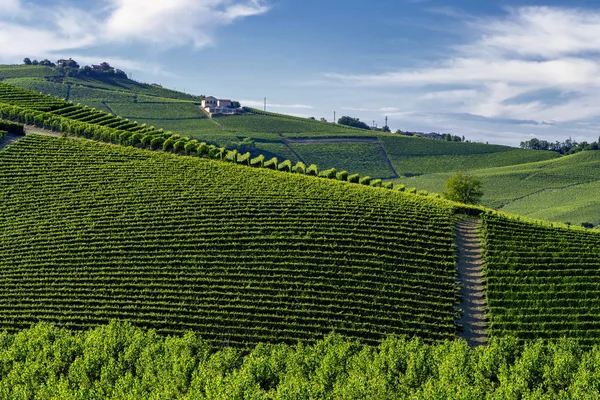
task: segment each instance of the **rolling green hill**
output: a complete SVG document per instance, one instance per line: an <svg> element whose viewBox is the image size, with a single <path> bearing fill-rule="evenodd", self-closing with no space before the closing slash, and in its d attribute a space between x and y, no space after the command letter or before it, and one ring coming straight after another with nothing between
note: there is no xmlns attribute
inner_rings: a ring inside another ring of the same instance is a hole
<svg viewBox="0 0 600 400"><path fill-rule="evenodd" d="M277 157L280 162L285 159L306 164L316 164L323 168L334 168L374 178L391 179L406 186L438 193L443 192L443 183L453 172L470 172L482 178L485 183L484 205L537 218L580 224L584 222L599 225L598 202L593 196L599 185L595 175L595 161L578 158L561 157L555 152L525 150L502 146L477 143L460 143L401 136L350 128L334 124L249 109L246 115L207 119L198 106L199 98L182 93L111 76L79 78L57 76L55 69L46 67L14 66L0 66L0 79L7 83L69 99L150 127L159 128L230 149L237 148L241 153L250 152L252 157L263 154L268 158Z"/></svg>
<svg viewBox="0 0 600 400"><path fill-rule="evenodd" d="M600 151L586 151L550 160L513 166L472 170L471 173L484 180L484 204L497 209L522 215L559 222L570 222L576 224L587 222L600 226L600 201L597 196L600 185ZM414 186L435 192L442 192L445 181L450 173L439 173L398 180L407 185Z"/></svg>
<svg viewBox="0 0 600 400"><path fill-rule="evenodd" d="M332 330L373 344L389 333L421 336L428 341L454 337L455 279L452 207L428 198L312 177L251 168L194 157L186 157L79 140L29 135L0 152L0 265L0 327L12 330L24 328L36 321L47 320L72 329L88 328L116 318L169 333L192 329L214 343L244 346L262 341L279 342L313 341Z"/></svg>
<svg viewBox="0 0 600 400"><path fill-rule="evenodd" d="M102 112L0 84L0 116L72 136L62 137L28 134L0 150L0 328L10 331L0 334L0 398L26 392L57 397L103 398L134 393L137 397L196 398L300 397L397 398L456 398L467 392L472 397L584 397L597 386L600 302L600 232L453 203L442 199L342 181L334 174L328 179L310 176L303 163L278 163L221 149ZM457 260L465 257L455 224L466 217L479 223L488 346L470 350L465 341L452 341L465 325L458 325L461 281L457 281ZM581 180L594 179L598 152L583 152L573 156L491 169L511 178L529 167L523 181L566 184L569 174ZM334 154L339 137L303 140L283 136L282 144L300 158L323 151L323 161ZM356 136L347 142L356 154L369 145L381 154L385 145L378 137ZM421 148L415 138L408 152L436 158L436 148ZM510 154L512 150L478 147L481 154ZM465 147L447 147L448 156L465 157ZM511 186L526 192L532 188L509 181L499 194Z"/></svg>
<svg viewBox="0 0 600 400"><path fill-rule="evenodd" d="M518 150L504 146L491 146L474 143L456 143L399 136L380 132L357 129L335 124L250 109L246 115L222 117L208 120L198 107L201 98L179 92L140 83L108 74L79 78L57 76L57 70L49 67L15 66L0 66L0 78L6 83L59 97L142 123L227 148L235 148L245 138L251 139L252 147L242 149L250 152L255 156L262 153L284 159L319 165L325 168L334 167L382 179L468 169L519 164L549 159L557 156L553 153ZM335 138L339 155L332 154L330 140ZM370 139L360 144L356 143L357 138Z"/></svg>
<svg viewBox="0 0 600 400"><path fill-rule="evenodd" d="M29 135L0 151L0 256L0 326L13 331L39 321L48 321L77 331L118 319L172 334L192 329L214 345L250 346L260 342L314 341L331 331L375 345L388 334L418 336L429 342L454 338L457 296L454 236L454 224L464 207L437 199L303 175L256 169L225 162L103 144L87 140ZM599 309L600 233L505 216L489 210L481 215L486 287L488 332L491 337L513 336L523 339L570 337L589 347L600 341Z"/></svg>

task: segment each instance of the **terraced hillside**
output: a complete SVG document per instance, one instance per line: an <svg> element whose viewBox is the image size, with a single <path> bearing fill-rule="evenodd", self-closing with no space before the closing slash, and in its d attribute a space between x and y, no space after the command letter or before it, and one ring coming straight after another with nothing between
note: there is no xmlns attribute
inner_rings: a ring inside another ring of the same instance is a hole
<svg viewBox="0 0 600 400"><path fill-rule="evenodd" d="M348 128L322 122L253 110L249 115L218 118L211 120L205 117L188 95L147 85L137 89L134 81L85 81L65 77L63 84L40 77L28 78L6 78L3 82L10 82L63 97L67 93L82 93L81 102L113 114L122 116L124 121L144 123L155 132L160 128L231 149L236 148L242 153L250 152L252 158L263 153L267 159L274 157L295 163L316 164L322 168L334 168L382 179L392 179L396 183L441 194L446 179L454 172L469 172L483 178L485 185L484 205L490 207L542 219L579 224L585 222L600 226L600 218L597 210L599 205L595 195L599 185L597 177L599 152L563 157L553 152L525 150L502 146L473 143L457 143L401 136ZM22 74L18 66L5 68L0 65L0 75L9 73ZM97 117L118 126L120 122L98 112ZM0 91L0 102L13 102L12 98L4 96ZM56 70L38 67L49 73ZM54 75L47 79L57 79Z"/></svg>
<svg viewBox="0 0 600 400"><path fill-rule="evenodd" d="M497 166L505 166L545 160L558 156L551 152L527 151L504 146L492 146L474 143L457 143L407 137L373 131L351 128L340 125L302 118L250 109L246 115L222 117L209 120L199 109L200 98L183 93L112 76L78 78L57 76L57 70L49 67L0 66L0 79L7 83L38 92L42 92L142 123L230 149L236 147L243 152L250 151L254 157L259 154L331 168L344 169L377 178L385 179L434 173ZM329 148L334 137L337 154L332 155ZM329 159L329 163L323 163L324 158ZM361 138L369 139L357 142Z"/></svg>
<svg viewBox="0 0 600 400"><path fill-rule="evenodd" d="M591 346L600 343L600 232L553 226L547 223L524 222L519 218L488 214L483 218L485 250L484 255L489 324L488 328L491 335L496 337L508 335L523 339L550 338L555 339L563 337L576 338L583 344Z"/></svg>
<svg viewBox="0 0 600 400"><path fill-rule="evenodd" d="M504 211L540 219L577 224L584 222L600 225L600 201L597 195L600 185L600 151L586 151L550 160L507 167L478 169L470 172L484 181L484 192L483 203L487 206ZM441 173L401 180L405 184L440 193L450 173Z"/></svg>
<svg viewBox="0 0 600 400"><path fill-rule="evenodd" d="M37 321L50 321L72 329L85 329L117 318L167 333L191 329L217 345L246 346L260 341L279 342L312 341L333 330L346 336L373 343L390 333L417 335L429 341L453 338L456 291L452 208L428 198L301 175L252 168L194 157L186 157L74 139L29 135L0 151L0 299L0 326L12 330L24 328Z"/></svg>

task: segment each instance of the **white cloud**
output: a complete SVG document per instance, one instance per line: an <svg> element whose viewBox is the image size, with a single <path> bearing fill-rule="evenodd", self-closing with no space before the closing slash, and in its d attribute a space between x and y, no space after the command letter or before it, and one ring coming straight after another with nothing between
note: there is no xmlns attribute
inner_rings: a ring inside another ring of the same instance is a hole
<svg viewBox="0 0 600 400"><path fill-rule="evenodd" d="M383 107L375 108L353 107L341 107L342 110L351 111L367 112L388 113L397 113L401 111L399 108L395 107Z"/></svg>
<svg viewBox="0 0 600 400"><path fill-rule="evenodd" d="M312 105L298 104L283 104L273 103L267 102L267 108L277 108L300 109L313 109ZM244 106L263 109L264 105L264 101L246 100L240 100L240 103Z"/></svg>
<svg viewBox="0 0 600 400"><path fill-rule="evenodd" d="M11 14L18 12L20 9L20 4L19 0L0 0L0 13L4 13Z"/></svg>
<svg viewBox="0 0 600 400"><path fill-rule="evenodd" d="M327 74L326 76L345 85L378 88L384 90L393 89L397 92L409 90L418 94L412 98L411 111L419 112L434 111L448 113L480 115L484 117L520 120L533 120L538 122L573 121L600 116L600 65L600 10L582 10L552 7L523 7L509 10L503 17L481 19L467 18L466 26L474 36L470 42L450 49L450 55L428 66L415 69L406 68L378 74ZM558 96L567 92L571 96ZM552 95L543 92L552 90Z"/></svg>
<svg viewBox="0 0 600 400"><path fill-rule="evenodd" d="M575 55L587 52L600 52L600 12L587 10L544 7L524 7L517 9L510 10L510 17L506 19L485 21L480 25L483 35L474 45L478 48L493 49L506 54L515 53L526 56L535 56L548 58Z"/></svg>
<svg viewBox="0 0 600 400"><path fill-rule="evenodd" d="M109 15L105 22L106 31L111 40L118 41L134 40L159 44L165 46L176 46L191 43L198 48L212 44L214 31L218 26L231 23L238 19L261 14L268 11L269 7L258 1L237 2L226 0L113 0Z"/></svg>
<svg viewBox="0 0 600 400"><path fill-rule="evenodd" d="M191 45L197 49L213 44L216 30L243 18L263 14L270 8L260 0L110 0L104 9L90 10L81 6L54 6L32 5L22 9L26 11L35 8L35 12L16 13L20 8L18 0L0 0L0 58L5 59L27 56L50 57L75 49L82 49L134 42L146 44L157 50L165 49L170 47Z"/></svg>

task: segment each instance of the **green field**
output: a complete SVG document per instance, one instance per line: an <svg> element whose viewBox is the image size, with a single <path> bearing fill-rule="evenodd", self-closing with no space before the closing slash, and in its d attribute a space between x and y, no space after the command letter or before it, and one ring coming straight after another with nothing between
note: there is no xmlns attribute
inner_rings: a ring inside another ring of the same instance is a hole
<svg viewBox="0 0 600 400"><path fill-rule="evenodd" d="M197 105L187 102L169 102L165 103L161 102L149 103L116 103L108 101L108 104L115 113L127 118L149 119L156 118L163 118L168 115L173 115L177 117L173 119L207 119L206 115L201 111Z"/></svg>
<svg viewBox="0 0 600 400"><path fill-rule="evenodd" d="M398 175L407 177L438 172L461 171L487 167L512 165L538 161L557 157L556 153L518 150L509 147L469 143L458 143L408 137L352 128L341 125L249 109L247 115L218 117L215 124L206 121L202 112L196 108L201 99L186 94L107 75L104 79L63 77L62 83L46 82L38 73L34 79L13 79L8 81L18 86L50 94L134 120L143 123L221 146L230 147L241 138L251 138L257 142L256 148L280 159L298 159L283 139L348 138L348 143L340 144L339 160L326 143L309 147L303 145L303 154L299 157L310 163L317 162L323 168L345 169L375 178L388 179L397 177L384 161L379 147L371 145L356 145L351 140L363 137L379 139L387 156ZM261 142L269 142L264 147ZM24 70L22 76L28 76ZM323 149L316 149L322 144Z"/></svg>
<svg viewBox="0 0 600 400"><path fill-rule="evenodd" d="M361 134L367 131L345 127L340 125L300 118L270 115L248 114L240 116L230 116L218 118L218 122L225 127L233 130L262 133L264 132L280 134L299 133L309 133L319 135L333 133L342 134L348 136L355 134Z"/></svg>
<svg viewBox="0 0 600 400"><path fill-rule="evenodd" d="M310 164L314 163L321 166L328 166L336 168L339 171L345 170L378 178L390 178L394 177L393 171L388 166L379 149L378 143L359 143L352 142L330 143L315 142L315 143L300 143L292 143L289 145L302 159L305 163Z"/></svg>
<svg viewBox="0 0 600 400"><path fill-rule="evenodd" d="M469 171L484 181L484 192L483 203L487 206L506 211L541 219L579 224L583 222L589 222L596 225L600 224L597 190L600 179L600 151L585 151L579 153L550 160L506 167L480 169ZM443 192L444 182L451 175L448 173L419 176L398 181L408 186L412 186L435 192Z"/></svg>
<svg viewBox="0 0 600 400"><path fill-rule="evenodd" d="M0 65L0 79L17 78L38 78L55 77L59 75L58 71L56 69L44 66L11 65Z"/></svg>
<svg viewBox="0 0 600 400"><path fill-rule="evenodd" d="M321 171L329 167L382 176L391 171L381 148L405 177L400 182L434 191L452 172L466 168L484 180L485 201L502 209L558 220L599 222L600 151L586 151L569 156L468 143L452 143L393 136L366 137L348 135L346 142L313 132L251 132L232 126L233 118L196 118L193 101L162 101L105 103L90 96L106 89L85 90L97 110L0 83L0 118L60 133L65 137L26 135L0 149L0 310L0 398L281 398L453 398L589 398L600 386L600 232L454 203L431 196L347 182L343 176L312 177L303 163L318 163ZM482 279L487 346L469 349L466 341L454 340L468 324L457 323L461 315L465 250L459 238L477 233L457 231L456 223L466 218L478 219L482 261ZM198 134L272 156L287 154L275 162L208 145L168 131L162 124L170 121ZM135 115L119 117L99 110L100 106L115 107L125 114L139 112L147 126L133 123ZM296 124L312 122L289 117L288 131ZM266 125L285 117L267 114ZM258 115L241 117L259 123ZM168 119L171 110L181 117Z"/></svg>
<svg viewBox="0 0 600 400"><path fill-rule="evenodd" d="M570 229L520 221L517 217L505 217L489 215L484 218L483 235L485 246L485 273L489 323L488 332L495 336L509 335L522 339L553 338L570 337L590 346L599 343L600 336L600 232Z"/></svg>
<svg viewBox="0 0 600 400"><path fill-rule="evenodd" d="M0 151L0 200L4 205L0 211L0 327L11 330L24 328L41 319L74 329L85 329L116 318L169 333L192 329L213 343L246 346L260 341L279 342L313 341L332 330L373 344L389 333L421 336L428 341L454 337L455 281L452 209L429 199L376 188L201 159L106 145L89 141L36 136L29 136Z"/></svg>
<svg viewBox="0 0 600 400"><path fill-rule="evenodd" d="M217 118L209 121L197 107L198 97L125 79L107 78L103 80L93 79L63 78L63 83L45 81L45 76L55 70L42 67L0 66L0 77L3 70L8 82L23 87L61 97L141 123L219 146L233 148L244 138L249 138L255 142L251 150L253 157L263 152L267 157L318 164L321 169L334 168L375 178L392 179L397 183L440 194L443 190L443 183L451 173L466 172L478 175L484 180L485 188L484 205L533 217L577 224L584 222L600 224L594 192L597 188L594 163L578 166L582 171L573 170L556 152L523 150L510 147L477 143L460 143L402 136L349 128L334 124L249 109L250 114ZM285 140L336 138L343 141L334 146L327 142L319 143L288 144ZM352 141L358 138L378 139L386 155L381 154L380 146ZM388 159L393 170L387 164Z"/></svg>
<svg viewBox="0 0 600 400"><path fill-rule="evenodd" d="M408 177L445 172L461 172L484 168L524 164L556 158L560 157L557 153L548 151L532 151L513 148L505 146L474 143L460 143L435 140L423 138L394 136L396 137L383 137L379 139L398 174L402 176ZM406 184L406 180L398 182Z"/></svg>

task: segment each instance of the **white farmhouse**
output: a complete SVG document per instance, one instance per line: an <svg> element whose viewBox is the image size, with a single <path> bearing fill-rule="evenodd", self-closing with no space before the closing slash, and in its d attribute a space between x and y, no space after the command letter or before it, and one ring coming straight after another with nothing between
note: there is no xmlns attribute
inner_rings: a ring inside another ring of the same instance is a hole
<svg viewBox="0 0 600 400"><path fill-rule="evenodd" d="M212 115L213 114L234 114L239 113L237 109L232 107L232 101L225 99L218 99L212 96L207 96L202 100L201 104L202 108Z"/></svg>

